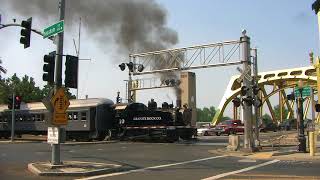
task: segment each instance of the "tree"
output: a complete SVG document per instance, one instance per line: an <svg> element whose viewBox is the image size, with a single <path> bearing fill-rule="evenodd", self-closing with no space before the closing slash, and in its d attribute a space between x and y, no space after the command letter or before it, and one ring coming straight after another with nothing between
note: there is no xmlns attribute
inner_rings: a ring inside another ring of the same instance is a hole
<svg viewBox="0 0 320 180"><path fill-rule="evenodd" d="M208 108L206 107L202 108L204 109L197 108L197 121L200 122L211 122L212 120L212 119L216 113L216 111L215 107L212 106ZM227 117L222 117L221 120L222 121L229 119L231 118Z"/></svg>
<svg viewBox="0 0 320 180"><path fill-rule="evenodd" d="M216 111L214 107L212 106L209 108L205 107L202 109L197 108L197 121L200 122L211 122L214 115L215 115Z"/></svg>
<svg viewBox="0 0 320 180"><path fill-rule="evenodd" d="M0 59L0 79L2 79L1 73L2 73L6 74L7 72L7 71L1 64L2 64L2 60Z"/></svg>
<svg viewBox="0 0 320 180"><path fill-rule="evenodd" d="M15 73L12 77L5 79L1 79L0 81L2 85L0 88L0 103L3 104L7 103L7 98L12 95L13 88L16 94L21 96L22 97L22 101L27 103L30 102L40 102L43 98L47 96L49 92L52 87L51 87L47 85L42 89L36 86L34 79L34 78L30 77L26 75L20 79ZM66 88L66 93L69 99L73 99L76 97L70 93L68 88Z"/></svg>
<svg viewBox="0 0 320 180"><path fill-rule="evenodd" d="M269 114L265 114L262 116L262 120L264 124L268 124L272 123L272 119L270 115Z"/></svg>
<svg viewBox="0 0 320 180"><path fill-rule="evenodd" d="M43 96L46 97L48 95L51 90L52 88L53 90L53 86L49 85L45 85L43 89L42 88ZM69 88L65 88L66 92L66 97L67 95L68 99L76 99L76 96L71 93Z"/></svg>
<svg viewBox="0 0 320 180"><path fill-rule="evenodd" d="M280 105L278 105L274 106L274 108L275 116L276 120L280 120L280 116L281 118L280 113ZM287 108L283 107L282 111L283 115L282 113L283 120L284 119L287 117L288 113L289 112Z"/></svg>

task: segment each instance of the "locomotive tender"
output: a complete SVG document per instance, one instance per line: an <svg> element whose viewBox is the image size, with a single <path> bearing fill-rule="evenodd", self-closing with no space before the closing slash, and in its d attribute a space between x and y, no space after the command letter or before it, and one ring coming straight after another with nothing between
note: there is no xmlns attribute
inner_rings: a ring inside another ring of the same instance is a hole
<svg viewBox="0 0 320 180"><path fill-rule="evenodd" d="M141 103L119 104L114 104L112 100L100 98L91 98L87 99L70 100L70 105L67 111L68 119L68 124L65 126L67 139L74 139L80 141L103 140L107 137L126 139L130 139L141 136L147 136L153 138L164 138L169 141L176 141L180 138L185 139L190 139L196 132L196 128L189 125L183 118L186 113L183 114L179 108L168 107L158 108L156 107L150 108ZM16 110L15 121L15 134L19 135L23 134L46 135L48 126L47 115L48 112L42 102L22 104L20 109ZM0 105L0 137L9 138L11 131L11 110L8 110L7 105Z"/></svg>

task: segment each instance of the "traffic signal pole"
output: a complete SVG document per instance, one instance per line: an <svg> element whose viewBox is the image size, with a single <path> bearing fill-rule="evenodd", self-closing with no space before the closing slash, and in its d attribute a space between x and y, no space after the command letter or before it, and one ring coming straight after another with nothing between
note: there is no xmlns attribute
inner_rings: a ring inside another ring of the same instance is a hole
<svg viewBox="0 0 320 180"><path fill-rule="evenodd" d="M256 140L255 144L256 146L260 146L259 131L259 122L261 118L260 115L260 109L256 103L254 103L254 111L255 129L255 140ZM253 85L256 85L258 88L258 72L257 55L257 50L255 47L253 50L253 80ZM258 94L254 94L254 99L257 100L259 95Z"/></svg>
<svg viewBox="0 0 320 180"><path fill-rule="evenodd" d="M11 142L15 141L14 140L15 124L15 93L13 90L12 97L12 115L11 130Z"/></svg>
<svg viewBox="0 0 320 180"><path fill-rule="evenodd" d="M249 151L252 152L253 150L254 145L253 141L252 116L252 104L247 103L249 102L244 101L243 103L242 110L242 114L244 125L244 149ZM243 35L240 39L242 45L242 49L243 55L242 53L243 68L245 72L250 76L251 76L251 70L247 72L246 71L246 69L250 69L250 39L246 34L244 30ZM243 86L247 87L251 87L251 82L247 77L243 78ZM244 96L247 97L252 97L252 88L249 88Z"/></svg>
<svg viewBox="0 0 320 180"><path fill-rule="evenodd" d="M56 93L58 89L62 86L62 64L63 46L64 32L60 32L57 36L58 36L57 45L55 64L55 81L54 92ZM57 165L61 164L60 157L60 142L57 143L59 144L52 144L52 159L51 164L53 165ZM65 14L65 0L60 0L59 7L59 12L60 20L64 20ZM60 131L60 127L58 126L57 125L58 131Z"/></svg>

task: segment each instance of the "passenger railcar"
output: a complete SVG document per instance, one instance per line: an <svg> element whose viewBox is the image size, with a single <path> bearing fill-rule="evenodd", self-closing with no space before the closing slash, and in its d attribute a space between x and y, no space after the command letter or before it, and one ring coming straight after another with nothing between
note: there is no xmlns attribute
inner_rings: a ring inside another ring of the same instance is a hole
<svg viewBox="0 0 320 180"><path fill-rule="evenodd" d="M107 135L110 136L117 126L118 122L115 122L113 104L112 100L100 98L94 98L90 99L70 100L70 105L67 111L68 119L68 124L65 126L67 139L86 140L86 141L95 139L98 140L103 140ZM34 134L36 135L41 134L46 135L49 123L47 120L47 114L48 112L42 102L22 104L20 110L15 110L15 134ZM0 136L9 138L11 130L11 110L8 110L6 105L0 105Z"/></svg>

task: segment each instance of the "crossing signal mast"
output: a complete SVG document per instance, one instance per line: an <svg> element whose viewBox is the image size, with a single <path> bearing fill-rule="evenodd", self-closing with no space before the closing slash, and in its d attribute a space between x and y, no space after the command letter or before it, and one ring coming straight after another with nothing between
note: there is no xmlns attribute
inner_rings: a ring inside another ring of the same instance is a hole
<svg viewBox="0 0 320 180"><path fill-rule="evenodd" d="M21 34L20 43L24 45L24 48L26 48L30 47L31 34L32 18L31 16L30 18L25 21L22 21L21 26L24 29L21 29L21 33L19 34Z"/></svg>

